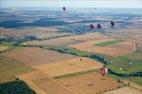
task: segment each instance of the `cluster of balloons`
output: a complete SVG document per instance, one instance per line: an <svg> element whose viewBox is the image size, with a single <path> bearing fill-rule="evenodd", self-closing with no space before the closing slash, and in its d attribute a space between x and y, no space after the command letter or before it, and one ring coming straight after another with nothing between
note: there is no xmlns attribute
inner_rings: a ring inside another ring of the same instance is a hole
<svg viewBox="0 0 142 94"><path fill-rule="evenodd" d="M108 73L108 69L104 66L100 69L100 74L104 76L103 77ZM97 29L101 29L102 27L102 25L101 24L97 24L96 27ZM115 22L113 21L111 21L110 24L112 28L115 26ZM91 24L89 25L91 30L95 28L94 24ZM66 11L66 7L62 7L63 11ZM82 60L81 58L80 60ZM96 9L96 8L95 7L95 9ZM85 22L85 19L84 20Z"/></svg>
<svg viewBox="0 0 142 94"><path fill-rule="evenodd" d="M102 25L101 24L97 24L97 28L96 26L97 29L101 29L102 27ZM95 26L92 24L89 25L91 30L95 28Z"/></svg>
<svg viewBox="0 0 142 94"><path fill-rule="evenodd" d="M97 24L96 28L98 29L102 29L102 25L101 24ZM111 21L110 24L112 28L115 26L115 22L113 21ZM96 27L92 24L89 25L91 30L95 28Z"/></svg>
<svg viewBox="0 0 142 94"><path fill-rule="evenodd" d="M101 24L97 24L96 28L98 29L102 29L102 25ZM113 21L111 21L110 24L113 29L115 25L115 22ZM91 30L95 28L96 27L92 24L89 25L89 26ZM66 6L62 7L63 11L66 11L66 7L64 7ZM96 8L95 9L96 11ZM85 19L84 20L85 22Z"/></svg>

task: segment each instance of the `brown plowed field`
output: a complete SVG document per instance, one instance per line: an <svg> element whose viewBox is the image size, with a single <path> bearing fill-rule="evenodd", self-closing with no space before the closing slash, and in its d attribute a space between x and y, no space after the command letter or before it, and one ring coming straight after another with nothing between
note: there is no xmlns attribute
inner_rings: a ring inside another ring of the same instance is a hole
<svg viewBox="0 0 142 94"><path fill-rule="evenodd" d="M47 50L45 50L41 48L32 47L28 47L26 48L19 48L13 49L2 54L5 55L7 57L14 59L14 60L22 62L24 64L29 65L31 66L45 63L49 63L58 61L70 59L76 57L68 54L64 54L53 51Z"/></svg>

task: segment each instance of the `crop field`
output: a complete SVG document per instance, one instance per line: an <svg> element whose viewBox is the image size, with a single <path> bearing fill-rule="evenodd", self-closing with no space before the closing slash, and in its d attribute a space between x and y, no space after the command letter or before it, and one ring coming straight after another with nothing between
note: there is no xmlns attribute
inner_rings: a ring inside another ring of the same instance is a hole
<svg viewBox="0 0 142 94"><path fill-rule="evenodd" d="M96 0L89 2L86 0L76 0L77 2L72 1L63 3L66 0L58 0L57 2L60 7L55 6L53 9L52 5L56 2L49 2L45 7L44 0L38 5L36 0L31 0L29 4L25 5L28 0L15 0L14 4L11 4L10 0L2 0L2 7L0 7L0 68L0 94L22 94L142 94L142 11L139 7L141 6L130 6L132 2L127 2L127 0L121 0L128 4L128 5L125 4L121 5L121 1L117 4L116 4L118 8L115 8L115 5L105 5L97 4ZM79 3L83 3L88 4L89 7L80 5L79 4ZM98 7L95 8L91 2L94 2ZM73 7L76 2L79 7ZM112 0L107 0L111 3ZM107 8L100 8L105 6ZM132 3L135 5L137 3ZM124 7L131 7L127 8Z"/></svg>
<svg viewBox="0 0 142 94"><path fill-rule="evenodd" d="M13 43L7 42L8 43L0 42L0 52L6 51L6 50L10 49L13 45Z"/></svg>
<svg viewBox="0 0 142 94"><path fill-rule="evenodd" d="M76 57L68 54L64 54L48 50L45 50L41 48L31 47L27 47L23 48L25 47L19 47L21 48L16 48L11 50L4 53L2 54L5 56L20 62L26 65L30 65L31 66L41 64L54 62L62 60L70 59Z"/></svg>
<svg viewBox="0 0 142 94"><path fill-rule="evenodd" d="M86 41L97 40L101 39L102 35L96 32L92 32L94 33L89 33L81 35L77 35L66 37L67 39L71 39L75 40L84 41L85 42Z"/></svg>
<svg viewBox="0 0 142 94"><path fill-rule="evenodd" d="M59 94L60 91L60 94L74 94L74 93L61 85L57 82L53 80L46 75L39 71L35 71L33 72L17 76L19 79L26 81L29 86L31 86L32 89L36 91L37 94Z"/></svg>
<svg viewBox="0 0 142 94"><path fill-rule="evenodd" d="M27 45L34 46L43 46L56 47L67 46L68 45L80 43L82 41L70 39L65 37L66 38L59 38L47 40L39 41L34 40L36 41L31 41L27 42Z"/></svg>
<svg viewBox="0 0 142 94"><path fill-rule="evenodd" d="M142 72L142 66L141 68L142 64L141 61L142 63L142 57L141 59L142 53L140 52L132 52L134 53L130 53L130 54L117 57L108 57L111 62L112 60L112 64L108 65L107 67L108 67L118 72L119 73L125 73L138 72ZM128 77L130 78L125 78L130 81L131 81L140 85L142 85L142 81L140 77ZM132 64L129 64L130 59L132 62Z"/></svg>
<svg viewBox="0 0 142 94"><path fill-rule="evenodd" d="M7 50L9 47L7 46L1 46L0 44L0 52Z"/></svg>
<svg viewBox="0 0 142 94"><path fill-rule="evenodd" d="M128 41L121 42L121 41L110 39L101 39L103 40L94 41L90 41L83 43L72 45L69 46L75 48L76 48L76 49L85 51L90 52L94 52L100 54L111 56L114 56L115 57L127 54L133 52L133 51L135 47L135 43ZM109 40L109 44L108 42ZM116 43L118 44L115 44Z"/></svg>
<svg viewBox="0 0 142 94"><path fill-rule="evenodd" d="M81 94L96 94L100 93L99 94L107 91L115 89L119 87L119 83L115 80L109 77L105 77L105 79L103 79L102 75L101 75L97 73L91 73L87 74L79 76L67 78L60 79L56 80L58 81L66 87L73 91L74 91L78 94L78 93Z"/></svg>
<svg viewBox="0 0 142 94"><path fill-rule="evenodd" d="M117 71L118 72L128 73L132 72L141 71L142 73L142 66L141 68L142 64L141 61L142 63L142 58L141 57L142 53L136 52L132 53L131 53L127 55L116 57L109 57L112 62L112 64L107 67L111 67L110 68ZM130 59L132 62L132 63L130 66L129 61ZM120 69L121 67L121 71Z"/></svg>
<svg viewBox="0 0 142 94"><path fill-rule="evenodd" d="M129 94L141 94L142 91L137 90L131 87L126 86L121 88L108 92L104 93L105 94L124 94L122 93Z"/></svg>
<svg viewBox="0 0 142 94"><path fill-rule="evenodd" d="M0 83L2 83L7 82L15 80L15 75L17 75L30 72L34 70L34 69L28 66L26 66L19 62L14 60L0 55Z"/></svg>
<svg viewBox="0 0 142 94"><path fill-rule="evenodd" d="M37 35L35 36L39 39L46 39L50 38L63 37L72 35L74 34L68 33L62 33L58 32L58 29L54 28L34 28L30 29L16 29L18 30L14 29L0 29L0 32L1 36L9 36L15 38L21 38L19 37L23 38L25 35Z"/></svg>
<svg viewBox="0 0 142 94"><path fill-rule="evenodd" d="M77 57L79 58L67 59L69 60L60 61L48 64L43 64L35 66L32 67L34 68L50 76L50 77L54 77L67 74L73 73L77 72L90 70L93 69L98 69L102 67L102 64L101 63L91 59L80 57L81 58Z"/></svg>
<svg viewBox="0 0 142 94"><path fill-rule="evenodd" d="M111 40L113 41L109 41L97 43L96 42L95 46L103 46L101 47L105 46L108 46L116 44L122 42L122 40Z"/></svg>

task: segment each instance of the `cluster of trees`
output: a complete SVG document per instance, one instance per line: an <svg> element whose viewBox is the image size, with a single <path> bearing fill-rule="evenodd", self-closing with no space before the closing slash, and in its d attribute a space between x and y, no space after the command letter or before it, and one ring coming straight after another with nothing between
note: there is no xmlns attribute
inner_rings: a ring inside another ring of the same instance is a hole
<svg viewBox="0 0 142 94"><path fill-rule="evenodd" d="M14 38L6 35L5 36L1 36L0 39L0 43L5 42L10 42L14 40Z"/></svg>
<svg viewBox="0 0 142 94"><path fill-rule="evenodd" d="M9 82L0 84L0 93L3 94L37 94L31 89L30 88L25 82L20 80L16 80L16 81Z"/></svg>
<svg viewBox="0 0 142 94"><path fill-rule="evenodd" d="M24 38L24 40L33 40L37 39L37 36L35 35L25 35Z"/></svg>
<svg viewBox="0 0 142 94"><path fill-rule="evenodd" d="M36 40L37 38L37 36L35 35L26 35L23 37L17 37L11 36L13 37L6 35L5 36L1 36L0 39L0 43L5 42L13 42L15 46L16 44L16 47L19 43L31 40Z"/></svg>
<svg viewBox="0 0 142 94"><path fill-rule="evenodd" d="M142 77L142 72L138 72L126 73L119 73L113 70L109 69L109 73L117 76L126 77Z"/></svg>

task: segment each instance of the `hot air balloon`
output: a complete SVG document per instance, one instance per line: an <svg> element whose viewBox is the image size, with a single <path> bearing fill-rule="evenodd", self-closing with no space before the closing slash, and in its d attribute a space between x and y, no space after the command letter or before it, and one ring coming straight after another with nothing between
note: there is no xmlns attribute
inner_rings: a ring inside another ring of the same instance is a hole
<svg viewBox="0 0 142 94"><path fill-rule="evenodd" d="M103 78L108 72L108 70L104 65L100 70L101 75L103 75Z"/></svg>
<svg viewBox="0 0 142 94"><path fill-rule="evenodd" d="M66 7L62 7L63 11L66 11Z"/></svg>
<svg viewBox="0 0 142 94"><path fill-rule="evenodd" d="M95 28L96 27L92 24L90 24L90 26L91 30Z"/></svg>
<svg viewBox="0 0 142 94"><path fill-rule="evenodd" d="M101 24L97 24L97 28L100 29L102 28Z"/></svg>
<svg viewBox="0 0 142 94"><path fill-rule="evenodd" d="M112 20L111 23L110 23L112 27L113 28L115 24L114 20L113 22Z"/></svg>

